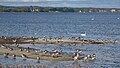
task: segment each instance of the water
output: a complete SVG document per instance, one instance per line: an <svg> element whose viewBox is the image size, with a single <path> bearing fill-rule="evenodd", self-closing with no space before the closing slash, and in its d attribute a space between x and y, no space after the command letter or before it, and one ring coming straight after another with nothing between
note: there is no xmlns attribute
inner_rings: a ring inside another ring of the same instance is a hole
<svg viewBox="0 0 120 68"><path fill-rule="evenodd" d="M66 37L75 36L80 36L80 33L85 32L86 32L86 36L83 38L94 39L111 39L120 41L120 13L33 13L29 12L29 13L24 12L18 13L10 12L6 13L2 12L0 14L0 36L41 36L62 36ZM96 68L120 68L120 43L116 44L88 44L90 45L85 44L81 46L82 45L70 46L63 45L61 46L55 45L51 45L37 44L34 46L30 44L26 44L26 46L22 45L19 46L35 48L40 49L48 49L46 50L58 49L62 48L65 52L73 52L74 50L79 48L83 50L83 53L88 54L96 53L97 57L95 61L94 62L90 62L88 66L91 68L95 67ZM6 64L37 64L39 63L35 62L38 60L28 59L25 61L22 60L22 58L18 57L17 60L13 60L12 58L6 58L6 59L2 56L0 56L0 62ZM69 65L74 61L67 61L61 62L63 61L56 62L41 60L41 62L38 64L47 64L47 65L52 66L55 64L59 66L59 68L62 68L63 65Z"/></svg>

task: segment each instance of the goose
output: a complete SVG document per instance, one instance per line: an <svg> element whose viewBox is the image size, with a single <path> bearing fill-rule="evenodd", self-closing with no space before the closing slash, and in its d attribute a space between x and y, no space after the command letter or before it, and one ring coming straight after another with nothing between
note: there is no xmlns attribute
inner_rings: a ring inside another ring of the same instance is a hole
<svg viewBox="0 0 120 68"><path fill-rule="evenodd" d="M62 54L63 52L63 50L61 48L59 51L59 54Z"/></svg>
<svg viewBox="0 0 120 68"><path fill-rule="evenodd" d="M12 48L8 49L11 51L14 49Z"/></svg>
<svg viewBox="0 0 120 68"><path fill-rule="evenodd" d="M12 55L14 60L15 58L16 60L16 55L15 54Z"/></svg>
<svg viewBox="0 0 120 68"><path fill-rule="evenodd" d="M94 18L90 19L93 20L94 20Z"/></svg>
<svg viewBox="0 0 120 68"><path fill-rule="evenodd" d="M59 56L57 55L61 54L57 51L58 52L52 52L51 56L54 58Z"/></svg>
<svg viewBox="0 0 120 68"><path fill-rule="evenodd" d="M19 49L19 51L22 51L22 49Z"/></svg>
<svg viewBox="0 0 120 68"><path fill-rule="evenodd" d="M89 58L86 56L82 59L85 61Z"/></svg>
<svg viewBox="0 0 120 68"><path fill-rule="evenodd" d="M79 35L83 36L86 36L86 32Z"/></svg>
<svg viewBox="0 0 120 68"><path fill-rule="evenodd" d="M40 51L36 50L35 50L36 53Z"/></svg>
<svg viewBox="0 0 120 68"><path fill-rule="evenodd" d="M8 58L9 53L5 53L3 54L5 58Z"/></svg>
<svg viewBox="0 0 120 68"><path fill-rule="evenodd" d="M41 57L37 56L37 60L40 60L40 58Z"/></svg>
<svg viewBox="0 0 120 68"><path fill-rule="evenodd" d="M44 54L47 54L48 51L46 50L44 50Z"/></svg>
<svg viewBox="0 0 120 68"><path fill-rule="evenodd" d="M75 61L71 64L75 64L74 63L78 64L79 57L80 57L79 53L75 53L74 60Z"/></svg>
<svg viewBox="0 0 120 68"><path fill-rule="evenodd" d="M27 58L28 57L24 54L21 54L22 59L23 58Z"/></svg>
<svg viewBox="0 0 120 68"><path fill-rule="evenodd" d="M1 45L2 48L8 48L4 45Z"/></svg>
<svg viewBox="0 0 120 68"><path fill-rule="evenodd" d="M83 58L84 61L89 60L87 59L91 56L89 54Z"/></svg>
<svg viewBox="0 0 120 68"><path fill-rule="evenodd" d="M76 50L77 53L81 53L82 51L79 49Z"/></svg>
<svg viewBox="0 0 120 68"><path fill-rule="evenodd" d="M27 51L26 47L24 50Z"/></svg>
<svg viewBox="0 0 120 68"><path fill-rule="evenodd" d="M37 56L37 60L39 61L36 62L40 63L40 60L39 62L40 58L41 57Z"/></svg>
<svg viewBox="0 0 120 68"><path fill-rule="evenodd" d="M28 46L27 49L30 49Z"/></svg>
<svg viewBox="0 0 120 68"><path fill-rule="evenodd" d="M91 61L96 59L96 55L94 54L90 56L89 59L90 61L91 59Z"/></svg>
<svg viewBox="0 0 120 68"><path fill-rule="evenodd" d="M56 49L52 49L52 52L57 52L57 50Z"/></svg>
<svg viewBox="0 0 120 68"><path fill-rule="evenodd" d="M8 50L12 51L13 49L14 48L9 48L8 46Z"/></svg>
<svg viewBox="0 0 120 68"><path fill-rule="evenodd" d="M16 44L16 47L19 47L19 44Z"/></svg>
<svg viewBox="0 0 120 68"><path fill-rule="evenodd" d="M29 53L31 51L27 50L26 52Z"/></svg>

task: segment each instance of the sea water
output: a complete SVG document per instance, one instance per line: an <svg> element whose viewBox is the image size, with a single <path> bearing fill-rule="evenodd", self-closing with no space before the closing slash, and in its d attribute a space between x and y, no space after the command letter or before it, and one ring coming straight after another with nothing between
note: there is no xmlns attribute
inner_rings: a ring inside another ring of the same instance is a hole
<svg viewBox="0 0 120 68"><path fill-rule="evenodd" d="M19 46L35 48L40 49L46 50L59 49L63 49L63 51L70 53L76 51L74 50L79 49L83 50L83 53L86 54L90 54L95 53L96 55L96 59L94 62L90 62L86 64L88 67L93 68L93 67L98 68L120 68L120 42L119 44L120 38L120 13L107 13L109 12L101 13L69 13L65 12L65 13L60 12L56 13L52 12L50 13L44 12L40 13L32 12L0 12L0 36L29 36L27 37L36 36L51 36L55 37L59 36L70 37L81 37L81 35L80 34L84 32L86 33L86 36L85 36L81 38L94 39L103 39L101 40L107 39L112 40L116 40L119 42L116 44L81 44L72 46L64 45L57 45L47 44L49 45L41 44L34 44L36 45L28 44L22 44ZM5 58L1 55L0 56L0 63L7 64L46 64L51 67L54 65L58 65L60 67L58 68L63 68L62 66L66 65L70 65L73 61L57 61L59 62L53 61L49 61L41 60L40 63L37 63L37 60L32 59L28 59L25 61L21 60L24 58L17 57L16 61L11 58L13 57ZM83 61L79 61L80 63Z"/></svg>

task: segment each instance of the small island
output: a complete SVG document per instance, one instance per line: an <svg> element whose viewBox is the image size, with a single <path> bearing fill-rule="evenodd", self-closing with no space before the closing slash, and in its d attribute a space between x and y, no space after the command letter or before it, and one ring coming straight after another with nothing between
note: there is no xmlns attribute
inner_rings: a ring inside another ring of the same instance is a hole
<svg viewBox="0 0 120 68"><path fill-rule="evenodd" d="M29 45L28 48L20 47L19 44L49 44L62 45L66 44L70 46L72 45L81 44L114 44L117 42L113 40L93 40L85 39L78 37L72 37L68 38L60 36L58 37L45 36L37 37L28 37L24 36L20 37L6 36L1 36L0 39L0 55L4 55L5 58L8 58L8 56L13 56L13 58L18 57L16 56L21 57L23 57L25 59L29 58L33 59L42 60L59 61L67 61L74 60L75 57L76 57L76 53L77 55L78 53L77 58L84 60L85 57L86 59L86 55L85 54L81 54L81 51L79 50L75 51L75 55L74 56L74 52L73 54L68 54L70 53L63 52L63 50L54 50L50 51L46 50L35 49L33 48L29 48ZM90 57L90 60L95 59L94 55L93 57ZM6 45L6 44L10 44L11 45Z"/></svg>
<svg viewBox="0 0 120 68"><path fill-rule="evenodd" d="M33 37L35 36L31 37L23 36L19 37L18 35L18 37L14 36L1 36L0 39L0 44L55 44L59 45L66 44L70 45L83 44L114 44L118 42L115 40L98 40L100 39L94 40L90 39L86 39L79 37L67 37L69 38L61 36L55 37L49 36L45 36Z"/></svg>

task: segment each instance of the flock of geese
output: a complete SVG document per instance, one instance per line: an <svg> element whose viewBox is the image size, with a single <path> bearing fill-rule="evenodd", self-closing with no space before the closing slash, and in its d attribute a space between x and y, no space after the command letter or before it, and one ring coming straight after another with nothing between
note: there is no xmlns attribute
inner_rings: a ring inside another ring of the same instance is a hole
<svg viewBox="0 0 120 68"><path fill-rule="evenodd" d="M94 52L91 56L90 54L86 55L83 57L81 57L81 56L82 52L82 51L78 49L73 53L74 57L74 62L78 61L80 58L81 58L85 61L92 61L96 59L96 54Z"/></svg>
<svg viewBox="0 0 120 68"><path fill-rule="evenodd" d="M51 57L55 58L59 55L61 54L62 56L63 50L62 49L58 50L55 49L51 51L44 50L43 53L46 54L50 53ZM73 57L74 61L75 62L81 59L82 52L80 49L78 49L73 53ZM87 54L89 55L84 55L84 57L82 57L83 60L85 61L89 60L87 61L92 61L96 59L96 55L94 54L91 55ZM23 51L23 50L27 52L27 53L31 52L29 50L29 46L28 48L23 48L25 49L20 48L19 51ZM21 54L21 57L25 59L22 60L25 60L29 57L27 55L23 54ZM1 45L1 47L9 49L11 51L14 49L9 47L8 47L4 45ZM8 58L9 54L10 53L5 53L3 54L5 58ZM14 54L12 55L13 59L16 59L16 55ZM40 58L38 55L36 58L39 62ZM38 52L36 49L35 52Z"/></svg>

